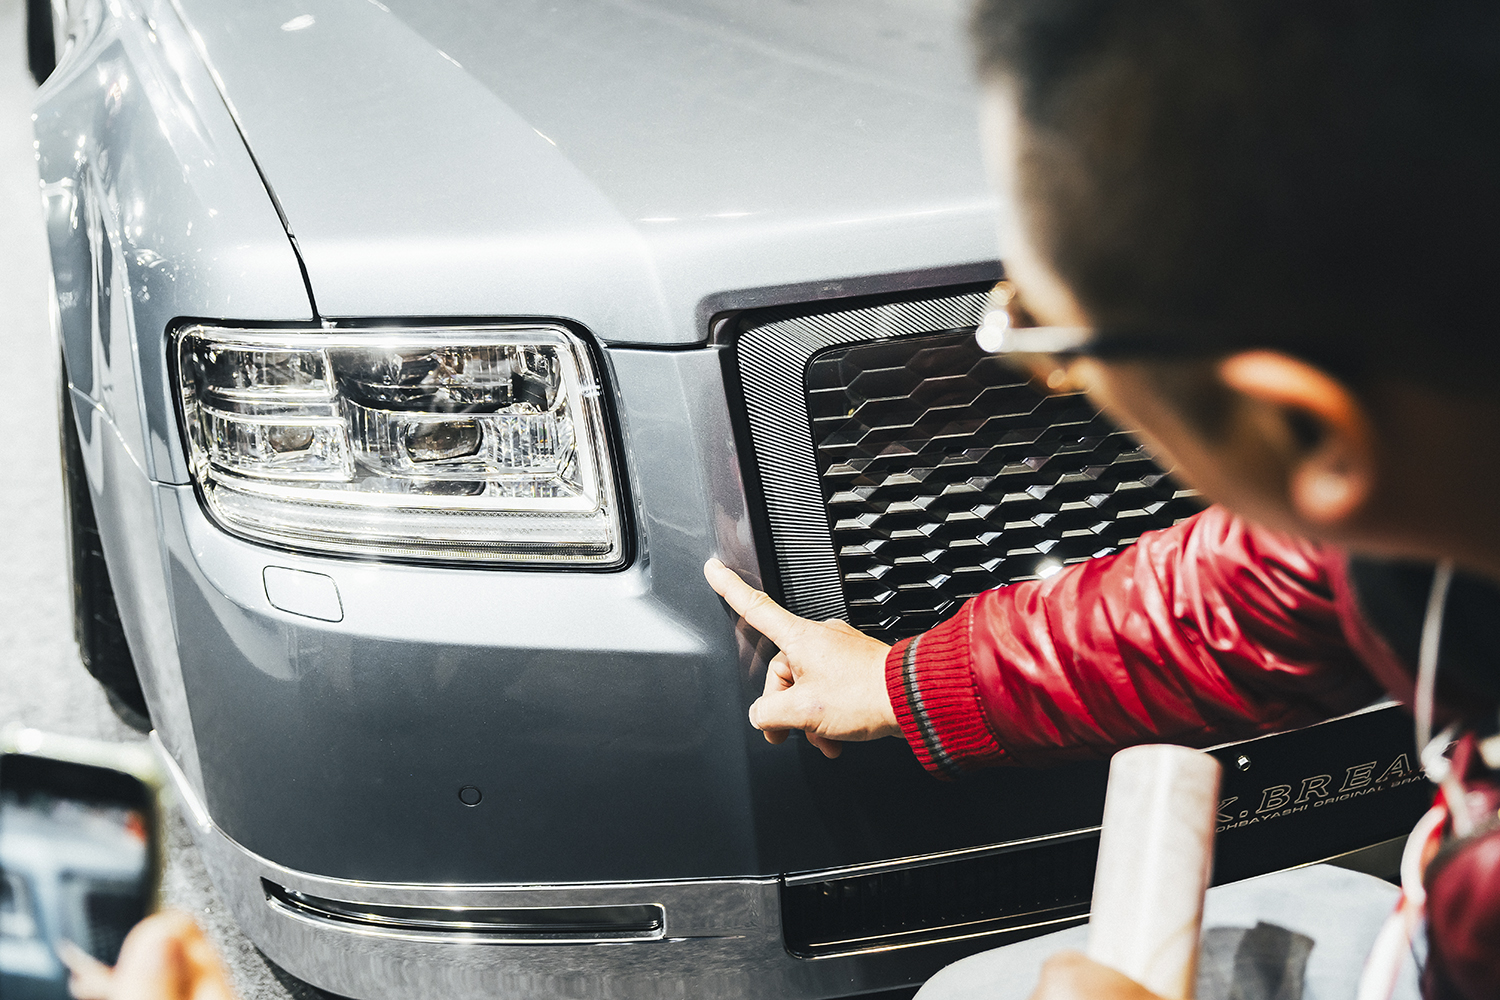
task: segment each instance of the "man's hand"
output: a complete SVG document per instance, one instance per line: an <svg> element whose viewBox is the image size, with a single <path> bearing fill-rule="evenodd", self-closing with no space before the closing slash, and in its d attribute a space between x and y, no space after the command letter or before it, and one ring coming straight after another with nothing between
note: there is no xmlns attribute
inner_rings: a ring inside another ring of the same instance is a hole
<svg viewBox="0 0 1500 1000"><path fill-rule="evenodd" d="M1081 953L1070 951L1056 954L1047 960L1042 968L1040 978L1031 1000L1163 1000L1159 996L1115 970L1091 960Z"/></svg>
<svg viewBox="0 0 1500 1000"><path fill-rule="evenodd" d="M142 920L126 937L117 963L112 970L70 945L61 956L71 971L70 991L77 1000L236 1000L229 977L213 946L191 918L179 912L162 912Z"/></svg>
<svg viewBox="0 0 1500 1000"><path fill-rule="evenodd" d="M835 619L820 623L801 618L780 607L764 593L753 589L716 558L705 563L704 574L711 586L747 622L781 649L769 664L763 695L750 707L750 721L772 744L783 742L791 729L804 730L809 741L831 759L841 752L843 741L863 741L901 734L885 685L885 659L890 647Z"/></svg>

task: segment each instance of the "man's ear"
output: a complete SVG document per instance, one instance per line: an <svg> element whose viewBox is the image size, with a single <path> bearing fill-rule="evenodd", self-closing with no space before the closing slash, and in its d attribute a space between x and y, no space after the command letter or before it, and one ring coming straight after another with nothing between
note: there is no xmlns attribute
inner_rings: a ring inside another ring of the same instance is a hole
<svg viewBox="0 0 1500 1000"><path fill-rule="evenodd" d="M1258 418L1269 422L1273 440L1278 438L1287 473L1287 500L1295 514L1309 524L1332 529L1349 523L1363 511L1375 487L1377 467L1373 432L1362 403L1343 383L1308 363L1278 352L1259 350L1234 354L1219 364L1219 375L1225 385L1258 412Z"/></svg>

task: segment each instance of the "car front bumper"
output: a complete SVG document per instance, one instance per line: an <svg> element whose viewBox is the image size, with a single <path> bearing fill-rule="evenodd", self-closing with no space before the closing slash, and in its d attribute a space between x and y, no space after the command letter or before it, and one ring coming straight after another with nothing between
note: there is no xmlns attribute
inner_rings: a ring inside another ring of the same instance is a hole
<svg viewBox="0 0 1500 1000"><path fill-rule="evenodd" d="M285 868L241 846L215 825L180 768L157 742L183 807L183 813L217 887L240 927L272 961L317 987L358 1000L408 1000L412 997L485 998L520 996L533 1000L712 998L726 1000L775 997L790 1000L846 996L921 982L942 966L976 950L972 940L812 960L795 958L783 946L778 878L761 878L546 884L416 884L333 879ZM272 887L359 907L496 908L547 908L655 905L665 917L660 931L647 940L520 942L455 933L412 932L366 926L293 910L273 897Z"/></svg>

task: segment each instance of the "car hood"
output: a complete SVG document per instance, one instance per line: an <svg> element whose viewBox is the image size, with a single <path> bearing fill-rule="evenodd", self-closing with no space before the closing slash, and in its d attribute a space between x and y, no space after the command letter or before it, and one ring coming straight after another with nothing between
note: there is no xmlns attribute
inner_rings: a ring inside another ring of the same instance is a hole
<svg viewBox="0 0 1500 1000"><path fill-rule="evenodd" d="M705 304L742 290L823 283L808 296L836 294L858 276L927 271L995 259L997 203L986 188L977 142L976 101L959 0L759 0L507 0L503 3L351 0L179 0L298 243L320 315L325 317L556 316L579 321L607 342L687 344L704 339Z"/></svg>

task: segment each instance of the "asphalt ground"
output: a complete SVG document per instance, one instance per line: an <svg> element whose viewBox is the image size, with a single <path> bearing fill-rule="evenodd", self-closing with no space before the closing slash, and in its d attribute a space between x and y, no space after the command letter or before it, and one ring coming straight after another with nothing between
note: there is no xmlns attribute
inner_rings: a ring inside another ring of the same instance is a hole
<svg viewBox="0 0 1500 1000"><path fill-rule="evenodd" d="M58 350L50 332L47 304L48 274L30 117L35 87L26 67L23 0L0 0L0 382L5 394L0 409L0 621L0 726L18 721L43 730L112 741L142 742L146 736L115 713L100 686L83 670L73 641L57 425ZM242 999L328 997L269 963L239 931L209 879L184 823L174 812L167 829L168 859L162 892L167 905L191 913L219 946Z"/></svg>

